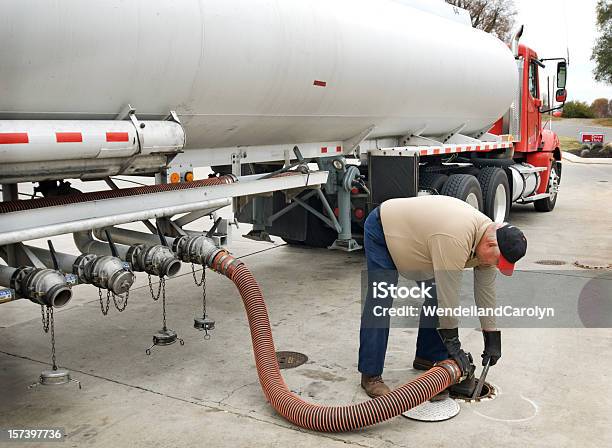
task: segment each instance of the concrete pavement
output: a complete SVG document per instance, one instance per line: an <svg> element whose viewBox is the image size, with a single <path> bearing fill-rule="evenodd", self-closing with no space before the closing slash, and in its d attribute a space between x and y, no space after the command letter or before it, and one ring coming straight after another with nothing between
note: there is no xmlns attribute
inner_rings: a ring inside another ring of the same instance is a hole
<svg viewBox="0 0 612 448"><path fill-rule="evenodd" d="M603 133L605 136L605 143L612 141L612 127L594 126L592 122L588 120L578 119L565 119L561 121L552 121L551 125L553 131L557 133L559 136L575 138L575 139L580 141L580 133L583 132ZM545 124L548 118L543 116L541 121Z"/></svg>

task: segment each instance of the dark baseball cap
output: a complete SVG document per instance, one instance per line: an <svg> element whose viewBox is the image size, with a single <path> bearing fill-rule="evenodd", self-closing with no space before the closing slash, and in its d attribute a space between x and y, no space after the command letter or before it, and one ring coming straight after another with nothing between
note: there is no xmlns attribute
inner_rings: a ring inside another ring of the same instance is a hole
<svg viewBox="0 0 612 448"><path fill-rule="evenodd" d="M523 258L526 253L527 247L527 242L526 238L521 230L514 226L507 224L497 229L497 241L500 252L500 257L497 268L505 275L512 276L516 262Z"/></svg>

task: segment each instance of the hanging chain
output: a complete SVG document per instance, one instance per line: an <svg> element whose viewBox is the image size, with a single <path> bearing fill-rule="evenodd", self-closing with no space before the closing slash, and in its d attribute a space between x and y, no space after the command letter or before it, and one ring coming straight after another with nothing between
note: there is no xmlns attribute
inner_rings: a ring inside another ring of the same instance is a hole
<svg viewBox="0 0 612 448"><path fill-rule="evenodd" d="M192 275L194 282L198 287L204 285L202 284L205 283L206 267L203 268L200 280L197 279L195 268L195 266L192 262L191 267Z"/></svg>
<svg viewBox="0 0 612 448"><path fill-rule="evenodd" d="M125 294L125 296L117 295L109 290L107 290L106 295L106 304L104 304L102 289L98 288L100 306L102 313L104 316L108 315L109 310L110 306L110 301L112 297L115 308L120 312L124 312L127 307L129 296L129 289Z"/></svg>
<svg viewBox="0 0 612 448"><path fill-rule="evenodd" d="M54 371L58 369L56 362L55 334L54 324L54 320L53 307L49 306L45 306L41 305L41 311L43 331L51 334L51 344L52 364L52 368Z"/></svg>
<svg viewBox="0 0 612 448"><path fill-rule="evenodd" d="M58 368L56 362L56 356L55 337L54 320L53 307L48 307L48 309L50 313L50 322L51 342L52 364L52 368L55 372Z"/></svg>
<svg viewBox="0 0 612 448"><path fill-rule="evenodd" d="M202 319L196 319L196 328L205 333L204 338L205 340L209 340L211 337L209 331L213 330L215 326L215 321L207 317L207 304L206 281L206 268L204 265L200 279L197 278L194 265L192 263L192 273L193 279L195 284L202 287Z"/></svg>
<svg viewBox="0 0 612 448"><path fill-rule="evenodd" d="M105 316L108 314L110 306L110 291L107 292L106 305L104 305L102 290L101 288L98 288L99 297L99 301L102 314Z"/></svg>
<svg viewBox="0 0 612 448"><path fill-rule="evenodd" d="M45 306L41 305L41 309L42 325L44 333L48 333L49 332L49 328L50 318L48 308L45 316Z"/></svg>
<svg viewBox="0 0 612 448"><path fill-rule="evenodd" d="M159 277L159 284L158 289L156 294L153 287L151 275L148 275L148 280L149 288L151 296L154 301L158 301L161 296L162 300L163 326L163 331L167 331L166 318L166 279L162 276Z"/></svg>
<svg viewBox="0 0 612 448"><path fill-rule="evenodd" d="M113 301L116 309L121 313L122 312L127 308L129 296L130 291L128 290L123 297L120 295L115 295L113 292L112 295Z"/></svg>
<svg viewBox="0 0 612 448"><path fill-rule="evenodd" d="M154 293L151 275L148 275L148 283L151 296L154 301L158 301L162 292L163 289L164 291L164 296L165 294L165 279L162 277L160 277L160 282L158 288L157 293Z"/></svg>
<svg viewBox="0 0 612 448"><path fill-rule="evenodd" d="M196 276L194 264L191 265L191 266L194 282L198 287L202 286L202 312L203 318L206 318L207 311L206 310L206 267L203 268L200 280L198 280Z"/></svg>
<svg viewBox="0 0 612 448"><path fill-rule="evenodd" d="M160 277L160 286L162 297L162 304L163 326L163 331L165 332L167 331L166 316L166 296L165 283L165 279L162 277Z"/></svg>

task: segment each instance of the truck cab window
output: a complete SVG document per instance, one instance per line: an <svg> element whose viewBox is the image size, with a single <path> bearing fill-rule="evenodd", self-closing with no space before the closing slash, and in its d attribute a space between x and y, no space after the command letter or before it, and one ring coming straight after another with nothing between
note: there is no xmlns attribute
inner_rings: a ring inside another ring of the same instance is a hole
<svg viewBox="0 0 612 448"><path fill-rule="evenodd" d="M529 88L532 98L539 98L538 85L538 65L534 62L530 62L529 67Z"/></svg>

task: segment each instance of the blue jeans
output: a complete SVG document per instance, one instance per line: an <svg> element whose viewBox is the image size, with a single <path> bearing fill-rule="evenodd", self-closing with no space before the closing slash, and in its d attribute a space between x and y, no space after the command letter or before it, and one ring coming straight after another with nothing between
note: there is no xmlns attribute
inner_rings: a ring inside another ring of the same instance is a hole
<svg viewBox="0 0 612 448"><path fill-rule="evenodd" d="M364 316L370 316L373 305L371 286L373 281L383 281L396 284L398 280L398 274L394 263L388 251L380 218L380 208L376 208L368 217L365 224L364 241L366 255L368 275L368 291L361 322L358 370L362 373L371 376L381 375L383 371L389 335L389 316L377 318L377 322L372 326L372 321L364 319ZM448 353L436 329L432 327L431 323L426 323L423 315L421 313L420 326L418 333L416 356L434 362L440 361L448 358ZM392 299L377 299L376 304L387 307L392 305ZM434 287L432 304L437 304ZM434 285L434 281L429 281L427 286Z"/></svg>

